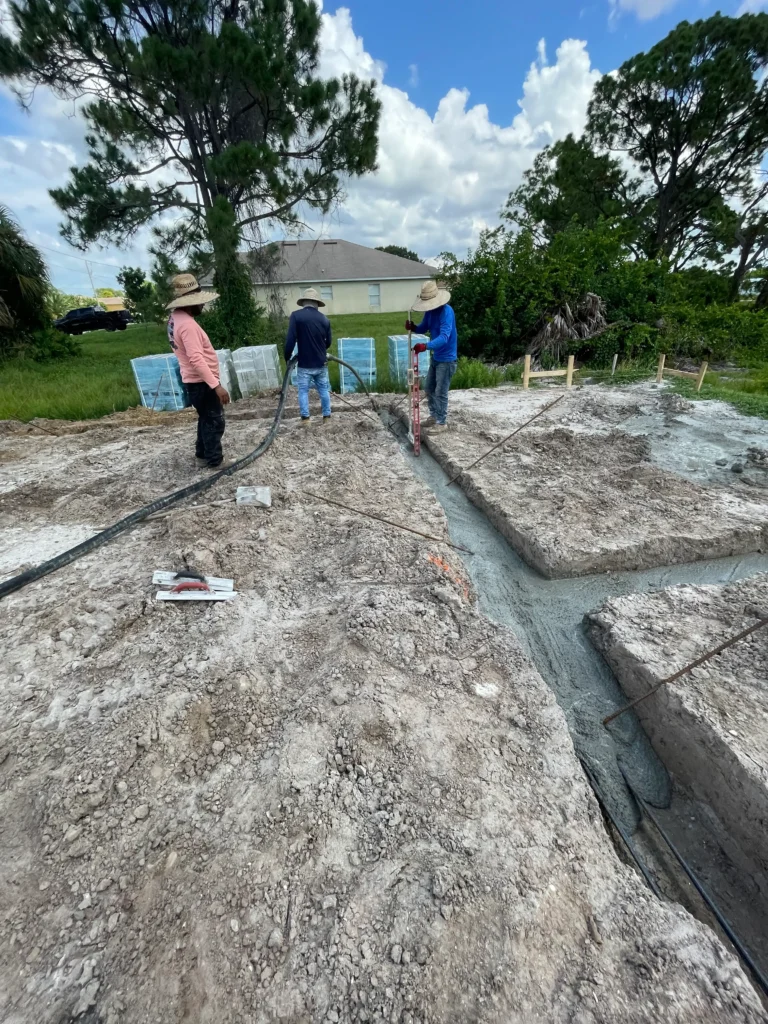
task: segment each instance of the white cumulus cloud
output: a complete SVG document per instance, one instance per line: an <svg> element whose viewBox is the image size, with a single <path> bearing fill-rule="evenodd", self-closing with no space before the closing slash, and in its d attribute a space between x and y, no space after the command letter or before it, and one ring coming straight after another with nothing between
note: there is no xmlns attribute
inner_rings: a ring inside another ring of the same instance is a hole
<svg viewBox="0 0 768 1024"><path fill-rule="evenodd" d="M519 86L509 95L509 121L497 124L484 103L474 103L460 81L444 95L433 114L414 102L406 91L386 84L386 63L367 52L363 39L355 34L350 11L344 8L322 16L320 74L338 76L348 71L377 82L382 112L377 172L348 183L346 200L334 214L321 222L307 214L310 231L371 245L404 244L429 258L446 249L462 254L475 243L482 228L496 225L502 205L542 147L570 132L579 133L584 127L587 104L599 73L592 67L585 42L571 38L560 43L550 64L543 39ZM83 264L64 255L72 251L57 234L61 217L47 191L67 182L69 167L85 159L84 124L74 109L41 88L36 94L29 121L0 137L0 177L4 201L10 206L32 241L58 251L51 255L54 282L67 290L82 291L88 283ZM149 232L145 229L128 251L109 246L91 251L93 259L118 267L125 264L149 267ZM97 285L114 283L114 272L105 266L93 267ZM10 100L8 87L0 83L0 98Z"/></svg>
<svg viewBox="0 0 768 1024"><path fill-rule="evenodd" d="M634 13L642 21L651 20L675 6L678 0L610 0L611 18L614 19L624 12Z"/></svg>
<svg viewBox="0 0 768 1024"><path fill-rule="evenodd" d="M768 5L768 0L743 0L736 13L738 16L749 13L757 13L765 10Z"/></svg>
<svg viewBox="0 0 768 1024"><path fill-rule="evenodd" d="M548 64L544 39L539 42L536 59L530 66L522 84L522 96L517 102L519 111L507 125L494 123L485 104L471 104L468 90L457 87L450 89L440 102L433 117L404 91L385 83L386 66L366 52L362 38L355 35L350 12L342 7L334 15L323 14L321 71L325 74L349 72L377 79L382 110L377 173L348 183L346 203L330 222L315 226L326 234L337 234L365 244L402 244L431 257L444 249L461 253L476 242L480 229L497 224L499 212L509 192L516 187L537 153L544 146L570 132L579 133L584 127L587 105L599 72L592 68L585 42L570 38L559 45L554 63Z"/></svg>

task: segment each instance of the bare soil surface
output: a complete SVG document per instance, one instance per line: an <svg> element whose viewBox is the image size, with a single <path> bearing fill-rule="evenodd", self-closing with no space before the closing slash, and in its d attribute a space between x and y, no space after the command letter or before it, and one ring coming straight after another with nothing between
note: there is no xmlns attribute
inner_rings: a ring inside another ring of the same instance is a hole
<svg viewBox="0 0 768 1024"><path fill-rule="evenodd" d="M483 617L457 552L307 498L308 489L445 537L445 519L431 492L412 475L391 435L368 415L352 414L309 432L288 421L265 458L217 487L197 506L178 507L2 602L0 633L4 649L0 695L0 1017L9 1024L325 1021L467 1022L768 1021L738 964L712 932L674 904L660 904L616 856L576 758L563 715L511 632ZM149 500L194 479L190 424L178 427L104 426L61 437L9 433L0 440L0 531L22 550L13 571ZM155 603L152 571L185 567L234 578L239 597L225 605ZM217 506L240 483L271 485L273 508ZM229 424L228 454L243 454L256 446L264 425Z"/></svg>
<svg viewBox="0 0 768 1024"><path fill-rule="evenodd" d="M546 577L567 577L614 570L632 570L759 551L768 547L768 503L761 485L768 470L768 429L764 449L743 439L745 465L750 457L751 473L734 473L714 487L708 473L695 483L686 455L679 472L670 470L669 446L662 451L665 432L674 437L680 415L695 417L697 407L664 388L641 385L620 390L590 387L570 390L559 404L460 477L459 484L523 558ZM452 477L467 467L564 390L550 389L525 392L516 387L451 394L450 430L425 439L429 449ZM709 430L709 412L701 418ZM647 418L648 431L640 429Z"/></svg>
<svg viewBox="0 0 768 1024"><path fill-rule="evenodd" d="M768 629L764 627L678 680L665 686L636 709L657 752L666 765L698 798L709 803L735 842L738 860L768 896L768 850L765 839L768 803ZM768 615L768 573L726 586L679 586L653 594L639 594L612 599L589 617L591 638L607 659L628 696L634 698L647 692L656 683Z"/></svg>

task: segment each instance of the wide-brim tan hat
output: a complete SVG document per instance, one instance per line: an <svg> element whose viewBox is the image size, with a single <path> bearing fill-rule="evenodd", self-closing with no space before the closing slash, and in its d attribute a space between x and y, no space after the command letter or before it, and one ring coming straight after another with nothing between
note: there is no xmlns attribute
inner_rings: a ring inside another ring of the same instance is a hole
<svg viewBox="0 0 768 1024"><path fill-rule="evenodd" d="M202 306L218 298L219 294L213 291L206 291L201 288L195 276L191 274L179 274L172 279L171 284L175 297L167 304L166 308L171 310L188 306Z"/></svg>
<svg viewBox="0 0 768 1024"><path fill-rule="evenodd" d="M436 282L431 280L424 284L417 299L410 308L415 311L430 311L446 304L450 301L450 292L444 289L439 289Z"/></svg>
<svg viewBox="0 0 768 1024"><path fill-rule="evenodd" d="M322 300L318 292L314 289L310 288L304 294L304 295L297 300L297 305L303 306L308 302L316 303L320 307L324 307L326 304Z"/></svg>

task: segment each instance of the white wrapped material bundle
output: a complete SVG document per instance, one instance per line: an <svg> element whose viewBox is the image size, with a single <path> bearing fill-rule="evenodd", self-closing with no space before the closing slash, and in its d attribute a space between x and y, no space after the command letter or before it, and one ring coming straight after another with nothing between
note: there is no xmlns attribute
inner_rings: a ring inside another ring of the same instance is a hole
<svg viewBox="0 0 768 1024"><path fill-rule="evenodd" d="M271 388L279 387L282 381L277 345L265 345L236 349L232 355L234 370L242 397L247 397L257 392Z"/></svg>

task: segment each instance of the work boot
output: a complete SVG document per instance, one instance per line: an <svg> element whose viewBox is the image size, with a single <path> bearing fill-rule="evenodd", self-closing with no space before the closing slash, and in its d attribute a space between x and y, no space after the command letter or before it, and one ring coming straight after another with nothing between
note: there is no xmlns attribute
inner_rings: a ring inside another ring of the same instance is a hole
<svg viewBox="0 0 768 1024"><path fill-rule="evenodd" d="M207 464L207 468L214 472L220 471L228 468L235 464L236 460L230 458L228 459L224 459L220 462L216 464Z"/></svg>
<svg viewBox="0 0 768 1024"><path fill-rule="evenodd" d="M301 417L301 426L306 428L310 426L311 425L311 421L310 417Z"/></svg>
<svg viewBox="0 0 768 1024"><path fill-rule="evenodd" d="M323 418L323 425L330 425L331 415L329 414L328 416L324 415Z"/></svg>
<svg viewBox="0 0 768 1024"><path fill-rule="evenodd" d="M448 428L446 424L441 424L437 423L429 429L430 436L436 434L441 433L447 431Z"/></svg>
<svg viewBox="0 0 768 1024"><path fill-rule="evenodd" d="M430 415L421 425L424 428L429 428L435 426L437 422L434 417Z"/></svg>
<svg viewBox="0 0 768 1024"><path fill-rule="evenodd" d="M197 455L195 456L197 464L202 465L207 464L207 460L205 456L201 456Z"/></svg>

